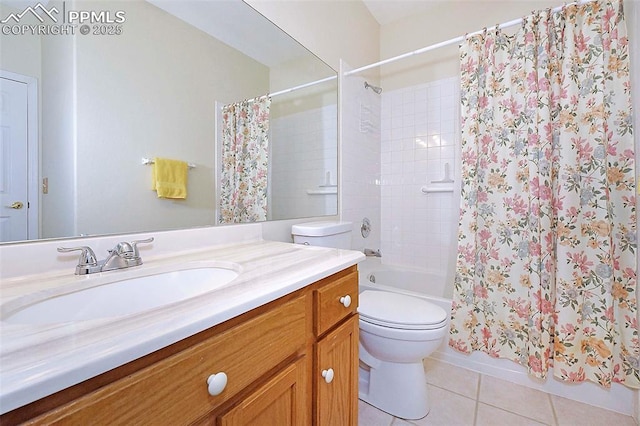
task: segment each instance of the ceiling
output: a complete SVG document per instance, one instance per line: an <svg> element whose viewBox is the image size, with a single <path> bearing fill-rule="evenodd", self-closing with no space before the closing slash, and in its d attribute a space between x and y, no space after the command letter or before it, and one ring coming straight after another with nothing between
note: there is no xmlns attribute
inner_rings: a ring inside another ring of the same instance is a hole
<svg viewBox="0 0 640 426"><path fill-rule="evenodd" d="M363 0L363 2L380 25L385 25L403 18L414 15L425 13L440 4L447 0Z"/></svg>

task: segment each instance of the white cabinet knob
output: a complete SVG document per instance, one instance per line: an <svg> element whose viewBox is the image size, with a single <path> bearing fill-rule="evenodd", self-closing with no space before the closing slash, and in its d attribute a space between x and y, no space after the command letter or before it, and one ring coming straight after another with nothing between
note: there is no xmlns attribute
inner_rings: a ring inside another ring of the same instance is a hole
<svg viewBox="0 0 640 426"><path fill-rule="evenodd" d="M325 379L326 383L331 383L334 377L334 373L333 369L329 368L328 370L323 370L322 373L321 372L323 378Z"/></svg>
<svg viewBox="0 0 640 426"><path fill-rule="evenodd" d="M218 373L210 375L207 380L208 387L208 391L211 396L216 396L223 392L227 384L227 375L223 372Z"/></svg>
<svg viewBox="0 0 640 426"><path fill-rule="evenodd" d="M347 308L351 305L351 299L350 295L348 295L341 297L339 301L341 302L340 303L344 305L344 307L348 307Z"/></svg>

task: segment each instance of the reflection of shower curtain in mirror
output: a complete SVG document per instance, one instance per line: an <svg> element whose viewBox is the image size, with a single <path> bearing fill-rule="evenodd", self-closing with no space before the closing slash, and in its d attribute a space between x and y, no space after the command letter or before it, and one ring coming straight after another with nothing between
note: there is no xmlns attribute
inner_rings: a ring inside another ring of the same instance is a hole
<svg viewBox="0 0 640 426"><path fill-rule="evenodd" d="M220 223L238 223L264 221L267 217L267 189L269 140L268 136L269 126L269 111L271 100L267 95L261 97L223 106L222 112L222 158L220 208Z"/></svg>

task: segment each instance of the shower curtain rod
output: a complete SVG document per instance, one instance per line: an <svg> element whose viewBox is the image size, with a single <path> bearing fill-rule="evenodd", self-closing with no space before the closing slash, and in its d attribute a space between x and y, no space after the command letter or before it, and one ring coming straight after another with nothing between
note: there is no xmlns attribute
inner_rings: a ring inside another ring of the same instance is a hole
<svg viewBox="0 0 640 426"><path fill-rule="evenodd" d="M465 40L468 37L483 33L487 28L470 33L445 41L441 42L406 53L371 64L345 72L344 75L347 76L361 72L366 70L384 65L403 59L453 44L458 44ZM560 11L565 7L569 5L578 5L590 2L596 0L581 0L550 9L553 14ZM523 18L519 18L498 25L496 26L500 29L511 27L522 23Z"/></svg>
<svg viewBox="0 0 640 426"><path fill-rule="evenodd" d="M479 34L485 31L485 28L471 33L425 47L390 58L364 66L344 73L347 76L403 59L453 44L461 43L465 38ZM330 76L319 80L303 84L269 94L267 96L274 97L318 84L336 79L338 76ZM588 3L595 0L580 0L565 5L556 7L551 9L551 13L555 13L570 5L578 5ZM519 18L497 25L498 29L502 29L517 25L522 23L523 18Z"/></svg>
<svg viewBox="0 0 640 426"><path fill-rule="evenodd" d="M331 76L319 80L307 83L290 88L275 92L268 95L268 96L272 97L284 94L300 89L308 87L325 82L330 81L337 78L337 76Z"/></svg>

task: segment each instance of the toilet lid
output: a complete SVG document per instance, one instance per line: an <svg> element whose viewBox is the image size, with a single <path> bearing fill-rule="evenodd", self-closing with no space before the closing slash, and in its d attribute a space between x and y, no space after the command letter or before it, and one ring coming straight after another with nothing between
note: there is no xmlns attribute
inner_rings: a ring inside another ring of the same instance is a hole
<svg viewBox="0 0 640 426"><path fill-rule="evenodd" d="M359 304L358 311L362 320L375 324L394 328L415 329L432 329L444 326L447 321L447 314L445 310L438 306L423 299L406 295L391 292L367 290L359 294Z"/></svg>

